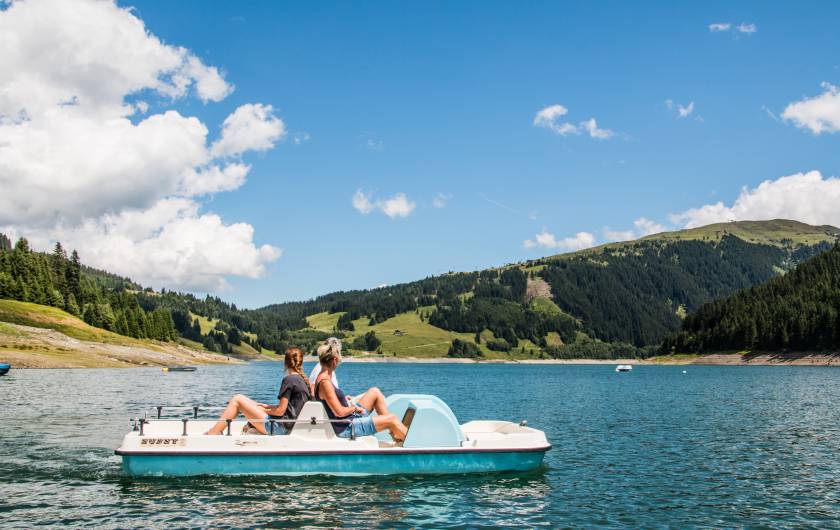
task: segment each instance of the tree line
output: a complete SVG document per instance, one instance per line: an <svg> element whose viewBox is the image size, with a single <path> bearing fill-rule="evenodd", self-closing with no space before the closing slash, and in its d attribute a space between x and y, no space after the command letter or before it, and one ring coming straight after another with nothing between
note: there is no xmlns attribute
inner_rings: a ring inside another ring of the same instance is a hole
<svg viewBox="0 0 840 530"><path fill-rule="evenodd" d="M727 350L756 350L775 351L788 349L797 351L836 350L840 347L840 245L835 245L831 250L810 259L786 274L772 279L765 283L739 292L729 297L704 304L685 319L680 331L666 338L661 347L662 353L703 352Z"/></svg>
<svg viewBox="0 0 840 530"><path fill-rule="evenodd" d="M130 281L111 274L82 266L78 253L74 249L69 256L60 243L56 243L52 254L34 252L25 238L20 238L12 248L7 236L3 235L0 239L0 298L5 298L55 307L81 318L88 324L130 337L155 339L165 341L174 340L177 334L169 311L161 309L147 312L141 308L136 297L126 289L126 284L133 286Z"/></svg>

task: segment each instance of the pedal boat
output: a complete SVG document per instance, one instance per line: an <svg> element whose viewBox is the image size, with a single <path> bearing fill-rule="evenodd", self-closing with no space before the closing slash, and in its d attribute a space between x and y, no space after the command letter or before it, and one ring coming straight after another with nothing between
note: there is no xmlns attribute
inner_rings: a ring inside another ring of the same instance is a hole
<svg viewBox="0 0 840 530"><path fill-rule="evenodd" d="M396 414L409 428L403 444L395 443L387 432L371 436L343 438L336 436L323 404L313 401L305 404L289 434L280 435L240 434L246 420L230 421L223 435L203 435L216 421L198 419L198 407L194 407L189 418L175 419L135 419L135 429L127 434L115 454L121 456L124 473L130 476L255 475L326 475L349 476L409 474L452 474L534 470L541 465L544 455L551 447L542 431L528 427L524 421L520 424L504 421L473 421L460 425L449 407L435 395L391 395L387 400L389 410Z"/></svg>
<svg viewBox="0 0 840 530"><path fill-rule="evenodd" d="M10 370L11 369L11 365L7 363L0 363L0 376L2 375L6 375Z"/></svg>

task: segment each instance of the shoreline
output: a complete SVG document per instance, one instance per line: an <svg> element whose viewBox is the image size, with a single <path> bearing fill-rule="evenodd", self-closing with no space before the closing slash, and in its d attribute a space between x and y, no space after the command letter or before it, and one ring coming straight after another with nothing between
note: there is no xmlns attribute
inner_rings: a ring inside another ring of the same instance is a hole
<svg viewBox="0 0 840 530"><path fill-rule="evenodd" d="M664 356L645 359L620 359L612 360L590 359L473 359L439 357L434 358L361 356L347 356L342 359L344 363L407 364L529 365L610 365L627 364L635 366L834 366L840 367L840 354L766 353L747 354L737 353L717 353L705 355L678 355L671 357ZM17 352L6 358L10 352L0 351L0 361L6 362L10 361L14 370L35 370L55 368L139 368L160 367L179 362L195 366L246 364L256 362L281 363L281 358L273 359L269 357L245 359L232 356L225 358L219 355L187 349L181 346L177 348L181 355L154 353L155 359L126 359L125 352L118 359L107 355L99 363L89 358L81 363L68 359L64 362L52 362L45 366L38 363L27 363L24 357L31 355L37 359L38 352L25 353ZM303 362L317 362L317 356L305 356ZM146 349L145 354L153 353ZM117 350L125 349L117 346Z"/></svg>
<svg viewBox="0 0 840 530"><path fill-rule="evenodd" d="M349 363L445 364L512 364L535 365L610 365L627 364L637 366L680 366L684 365L731 366L840 366L840 351L836 354L772 353L743 354L739 353L719 353L703 355L678 355L671 358L664 356L645 359L620 359L612 360L590 359L484 359L480 360L457 358L423 358L407 357L345 356L342 362ZM317 358L313 356L304 357L304 362L317 362Z"/></svg>

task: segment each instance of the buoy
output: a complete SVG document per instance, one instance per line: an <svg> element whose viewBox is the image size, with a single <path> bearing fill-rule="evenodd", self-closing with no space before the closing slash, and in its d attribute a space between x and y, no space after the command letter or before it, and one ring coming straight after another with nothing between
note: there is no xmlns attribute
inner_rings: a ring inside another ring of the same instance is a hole
<svg viewBox="0 0 840 530"><path fill-rule="evenodd" d="M682 373L685 374L688 372L685 370L683 370Z"/></svg>

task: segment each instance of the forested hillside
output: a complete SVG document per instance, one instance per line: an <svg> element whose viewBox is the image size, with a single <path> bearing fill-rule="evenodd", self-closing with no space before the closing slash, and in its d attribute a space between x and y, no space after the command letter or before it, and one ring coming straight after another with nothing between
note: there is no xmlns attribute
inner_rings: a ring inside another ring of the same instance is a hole
<svg viewBox="0 0 840 530"><path fill-rule="evenodd" d="M409 354L470 356L571 357L615 358L653 355L664 338L679 330L685 317L707 303L770 280L832 247L839 231L832 227L814 227L790 221L730 223L678 232L476 272L453 273L376 289L335 292L307 301L276 304L251 311L211 296L202 297L162 289L158 293L119 276L84 267L75 251L68 257L59 243L50 255L31 251L25 239L15 245L0 235L0 296L62 308L93 325L125 335L170 340L177 335L211 351L282 351L293 345L309 349L332 333L346 339L351 348L397 355ZM460 347L450 347L456 338Z"/></svg>
<svg viewBox="0 0 840 530"><path fill-rule="evenodd" d="M13 248L5 235L0 235L0 298L5 298L60 308L94 326L123 335L138 338L148 338L166 341L176 339L176 332L168 310L144 311L129 289L138 287L129 280L104 272L81 266L79 254L74 250L69 257L61 245L57 243L52 254L45 254L32 251L26 239L21 238Z"/></svg>
<svg viewBox="0 0 840 530"><path fill-rule="evenodd" d="M822 350L837 350L840 346L840 245L835 245L833 249L804 262L788 274L772 279L766 283L737 293L730 297L705 304L686 318L680 332L667 338L662 345L663 353L702 352L738 349L774 351L786 349L805 351Z"/></svg>

